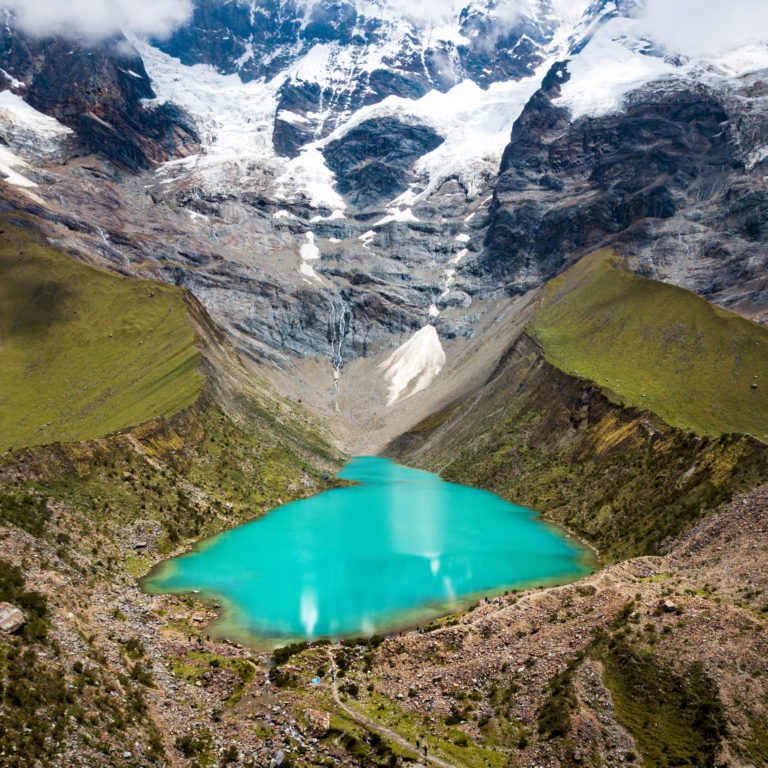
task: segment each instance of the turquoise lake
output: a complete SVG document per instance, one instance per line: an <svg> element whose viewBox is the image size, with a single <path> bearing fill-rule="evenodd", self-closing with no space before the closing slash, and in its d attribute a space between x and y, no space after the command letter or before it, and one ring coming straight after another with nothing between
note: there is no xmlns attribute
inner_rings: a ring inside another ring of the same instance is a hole
<svg viewBox="0 0 768 768"><path fill-rule="evenodd" d="M437 475L404 467L382 458L360 457L349 463L338 476L359 483L279 507L262 518L203 541L193 552L160 564L144 582L144 590L153 593L199 593L199 597L222 603L222 618L212 628L213 633L242 639L313 638L324 636L366 635L418 623L469 602L471 598L512 588L571 580L590 572L585 549L541 521L533 511L511 504L488 492L442 481Z"/></svg>

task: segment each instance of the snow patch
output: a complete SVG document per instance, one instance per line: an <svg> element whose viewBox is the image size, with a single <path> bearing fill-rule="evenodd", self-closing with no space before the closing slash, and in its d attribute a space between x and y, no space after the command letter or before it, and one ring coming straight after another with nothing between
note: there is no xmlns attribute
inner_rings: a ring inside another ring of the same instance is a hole
<svg viewBox="0 0 768 768"><path fill-rule="evenodd" d="M315 236L313 232L307 232L306 234L307 242L300 247L300 257L305 261L315 260L320 258L320 253L319 249L315 243Z"/></svg>
<svg viewBox="0 0 768 768"><path fill-rule="evenodd" d="M26 168L30 165L25 161L6 148L0 145L0 173L2 173L5 181L14 186L26 188L33 188L38 186L37 184L19 173L13 169L20 168Z"/></svg>
<svg viewBox="0 0 768 768"><path fill-rule="evenodd" d="M455 240L461 243L465 243L469 242L470 238L469 234L463 233L459 233L455 238Z"/></svg>
<svg viewBox="0 0 768 768"><path fill-rule="evenodd" d="M449 265L453 265L456 264L464 258L468 252L469 249L463 248L452 258L448 262ZM452 270L453 274L455 274L455 270Z"/></svg>
<svg viewBox="0 0 768 768"><path fill-rule="evenodd" d="M345 219L344 210L338 209L333 211L330 215L326 216L318 215L313 216L310 220L310 223L313 223L329 221L343 220Z"/></svg>
<svg viewBox="0 0 768 768"><path fill-rule="evenodd" d="M322 283L321 278L307 262L302 262L299 268L299 272L307 278L305 282L311 283L311 279L315 280Z"/></svg>
<svg viewBox="0 0 768 768"><path fill-rule="evenodd" d="M241 70L244 65L253 59L255 54L252 42L245 43L245 50L243 54L236 60L235 65L237 70Z"/></svg>
<svg viewBox="0 0 768 768"><path fill-rule="evenodd" d="M376 236L376 232L373 230L368 230L362 235L357 238L363 243L363 247L368 248L371 242Z"/></svg>
<svg viewBox="0 0 768 768"><path fill-rule="evenodd" d="M315 236L313 232L306 232L307 242L301 245L300 250L300 255L302 262L299 268L300 273L306 277L316 280L322 284L322 279L314 270L308 262L316 260L320 258L320 251L315 242Z"/></svg>
<svg viewBox="0 0 768 768"><path fill-rule="evenodd" d="M553 101L555 105L569 109L574 120L584 116L596 117L616 112L621 109L625 95L647 83L674 73L677 69L672 63L658 56L644 53L639 44L630 46L625 35L631 28L632 20L616 19L596 32L592 39L579 55L575 56L567 66L572 78L561 86L561 96Z"/></svg>
<svg viewBox="0 0 768 768"><path fill-rule="evenodd" d="M390 406L403 396L409 397L427 388L441 371L447 360L434 325L426 325L392 353L379 367L388 383L388 398L387 405Z"/></svg>
<svg viewBox="0 0 768 768"><path fill-rule="evenodd" d="M22 89L26 87L24 83L16 78L4 69L0 67L0 72L10 83L12 87L18 89Z"/></svg>
<svg viewBox="0 0 768 768"><path fill-rule="evenodd" d="M414 222L418 222L419 220L413 213L412 208L408 207L403 209L399 208L391 208L387 209L387 215L374 223L373 227L379 227L391 222L399 222L403 223Z"/></svg>
<svg viewBox="0 0 768 768"><path fill-rule="evenodd" d="M685 35L667 34L649 28L642 15L635 17L614 17L596 31L582 51L571 58L567 68L572 78L561 86L561 96L553 102L570 110L573 120L583 116L598 117L622 110L625 95L651 82L670 77L678 77L707 82L717 87L739 87L738 78L748 73L768 68L768 44L745 39L735 47L713 55L697 55L684 44ZM650 44L655 38L670 55L662 56L657 47Z"/></svg>
<svg viewBox="0 0 768 768"><path fill-rule="evenodd" d="M144 41L131 37L143 60L157 98L148 104L173 103L183 108L194 118L203 149L200 154L167 163L161 167L160 172L175 168L194 170L214 188L231 187L234 175L232 165L243 179L249 174L249 163L274 159L272 140L274 117L277 110L277 83L258 81L243 82L238 74L223 75L210 65L200 64L187 66Z"/></svg>
<svg viewBox="0 0 768 768"><path fill-rule="evenodd" d="M305 124L310 122L308 118L302 115L286 110L281 110L276 114L276 119L293 125L300 124Z"/></svg>
<svg viewBox="0 0 768 768"><path fill-rule="evenodd" d="M71 130L60 123L55 119L37 111L16 94L7 90L0 92L0 133L9 143L20 150L28 150L29 155L37 157L54 152L65 137L72 134Z"/></svg>
<svg viewBox="0 0 768 768"><path fill-rule="evenodd" d="M30 167L28 163L5 147L0 145L0 172L5 182L20 189L25 195L39 204L44 204L44 200L30 190L36 188L37 184L21 174L15 169Z"/></svg>
<svg viewBox="0 0 768 768"><path fill-rule="evenodd" d="M317 147L309 146L300 155L287 163L285 172L277 180L277 197L286 200L295 199L297 189L304 192L312 206L316 208L329 208L342 211L347 207L344 200L334 188L335 175L327 166L321 153Z"/></svg>

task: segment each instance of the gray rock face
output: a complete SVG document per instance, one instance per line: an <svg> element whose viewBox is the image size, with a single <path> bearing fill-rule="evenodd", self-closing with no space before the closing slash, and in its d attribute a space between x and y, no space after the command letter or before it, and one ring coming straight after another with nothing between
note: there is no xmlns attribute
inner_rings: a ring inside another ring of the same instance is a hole
<svg viewBox="0 0 768 768"><path fill-rule="evenodd" d="M725 94L702 86L674 81L651 85L630 95L626 109L618 114L572 122L567 110L552 103L569 77L566 62L553 67L516 122L502 160L483 251L472 267L506 281L510 291L524 291L555 275L577 257L601 245L612 244L633 256L636 269L650 276L669 280L726 304L742 300L739 286L756 279L764 269L764 259L752 259L757 241L764 241L763 214L767 201L761 171L747 168L745 139L734 134L743 109ZM752 293L752 301L762 301L760 293Z"/></svg>
<svg viewBox="0 0 768 768"><path fill-rule="evenodd" d="M0 65L23 85L16 88L33 108L56 119L76 132L86 152L100 153L121 167L134 171L142 170L176 156L184 156L198 149L198 138L190 117L175 105L167 104L156 107L145 106L144 101L155 97L143 60L123 36L100 43L59 39L35 39L15 28L10 16L0 30ZM0 89L10 88L13 82L4 77L0 81Z"/></svg>

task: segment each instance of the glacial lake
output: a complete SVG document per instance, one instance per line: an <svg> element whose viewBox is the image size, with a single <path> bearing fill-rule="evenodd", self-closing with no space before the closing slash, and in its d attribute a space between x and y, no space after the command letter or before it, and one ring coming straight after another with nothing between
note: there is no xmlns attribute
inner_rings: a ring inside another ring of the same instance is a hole
<svg viewBox="0 0 768 768"><path fill-rule="evenodd" d="M405 467L382 458L363 457L352 460L338 475L359 485L325 491L311 498L283 505L261 518L201 542L193 552L161 563L142 583L148 593L196 593L196 597L220 603L221 615L209 632L245 641L365 635L415 625L460 607L483 595L491 595L508 589L573 580L591 571L587 551L530 511L487 492L442 481L437 475Z"/></svg>

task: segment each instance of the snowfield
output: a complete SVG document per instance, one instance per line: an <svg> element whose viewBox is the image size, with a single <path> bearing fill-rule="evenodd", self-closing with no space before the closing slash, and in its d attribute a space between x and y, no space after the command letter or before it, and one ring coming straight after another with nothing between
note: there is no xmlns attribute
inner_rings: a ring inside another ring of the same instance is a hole
<svg viewBox="0 0 768 768"><path fill-rule="evenodd" d="M72 131L53 118L39 112L25 102L22 97L8 90L0 92L0 134L16 153L25 155L29 160L37 159L56 152L62 140L71 135Z"/></svg>

